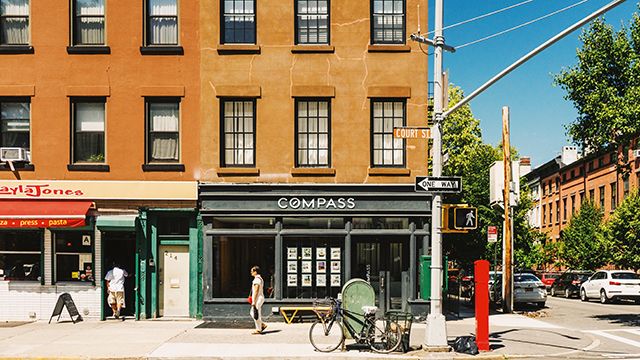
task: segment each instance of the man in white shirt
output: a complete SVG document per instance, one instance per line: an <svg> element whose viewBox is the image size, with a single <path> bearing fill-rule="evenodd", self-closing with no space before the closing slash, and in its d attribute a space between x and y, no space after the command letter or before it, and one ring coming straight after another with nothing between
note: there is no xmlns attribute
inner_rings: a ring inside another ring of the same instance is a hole
<svg viewBox="0 0 640 360"><path fill-rule="evenodd" d="M129 276L127 272L114 264L113 269L107 272L105 278L108 291L108 302L112 309L114 318L119 319L121 308L125 307L124 286L125 278Z"/></svg>

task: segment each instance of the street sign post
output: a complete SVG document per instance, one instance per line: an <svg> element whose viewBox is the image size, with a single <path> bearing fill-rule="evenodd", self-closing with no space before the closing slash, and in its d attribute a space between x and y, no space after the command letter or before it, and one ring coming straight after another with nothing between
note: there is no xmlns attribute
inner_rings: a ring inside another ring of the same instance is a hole
<svg viewBox="0 0 640 360"><path fill-rule="evenodd" d="M496 243L497 241L498 236L497 235L497 227L495 226L488 226L487 231L488 242L491 243Z"/></svg>
<svg viewBox="0 0 640 360"><path fill-rule="evenodd" d="M471 207L454 207L454 228L458 230L473 230L477 228L477 208Z"/></svg>
<svg viewBox="0 0 640 360"><path fill-rule="evenodd" d="M431 133L431 129L428 127L397 127L393 129L393 134L395 138L409 139L428 139L432 138Z"/></svg>
<svg viewBox="0 0 640 360"><path fill-rule="evenodd" d="M415 182L415 191L418 192L445 193L458 193L462 191L461 177L429 177L417 176Z"/></svg>

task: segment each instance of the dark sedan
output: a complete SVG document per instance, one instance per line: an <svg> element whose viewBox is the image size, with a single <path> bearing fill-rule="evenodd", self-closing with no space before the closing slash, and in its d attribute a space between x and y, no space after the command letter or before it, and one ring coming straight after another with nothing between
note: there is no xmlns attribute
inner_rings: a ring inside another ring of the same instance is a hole
<svg viewBox="0 0 640 360"><path fill-rule="evenodd" d="M565 298L578 297L582 283L586 281L593 273L592 271L582 270L568 270L562 274L559 278L554 281L551 287L551 296L563 295Z"/></svg>

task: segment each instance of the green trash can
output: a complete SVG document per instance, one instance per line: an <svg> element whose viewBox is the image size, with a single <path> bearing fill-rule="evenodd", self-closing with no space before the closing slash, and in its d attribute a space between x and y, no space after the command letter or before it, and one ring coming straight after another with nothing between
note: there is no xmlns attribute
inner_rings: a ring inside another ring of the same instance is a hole
<svg viewBox="0 0 640 360"><path fill-rule="evenodd" d="M431 297L431 255L421 255L419 265L419 272L420 280L419 278L420 290L420 298L424 300L429 300ZM444 255L443 264L443 293L447 293L448 289L448 257Z"/></svg>

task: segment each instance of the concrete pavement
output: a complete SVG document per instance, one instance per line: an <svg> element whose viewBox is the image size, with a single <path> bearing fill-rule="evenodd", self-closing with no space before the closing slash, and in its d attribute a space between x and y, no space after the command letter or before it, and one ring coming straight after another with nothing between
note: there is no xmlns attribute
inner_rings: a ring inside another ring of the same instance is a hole
<svg viewBox="0 0 640 360"><path fill-rule="evenodd" d="M262 359L303 359L312 358L351 359L423 359L427 358L442 359L470 358L470 355L451 353L428 353L418 350L405 354L383 355L354 351L327 354L315 352L308 339L309 323L288 325L281 322L270 322L265 335L250 335L251 329L220 328L196 328L202 321L110 321L105 322L57 323L36 322L13 327L0 327L0 358L95 359ZM565 329L561 326L519 315L494 315L490 317L491 344L493 351L478 356L484 358L517 358L538 357L544 355L551 357L565 357L577 355L592 346L593 338L587 334ZM448 334L452 341L456 336L467 335L474 333L475 320L471 318L447 321ZM423 341L426 325L418 323L412 327L411 346L418 347Z"/></svg>

